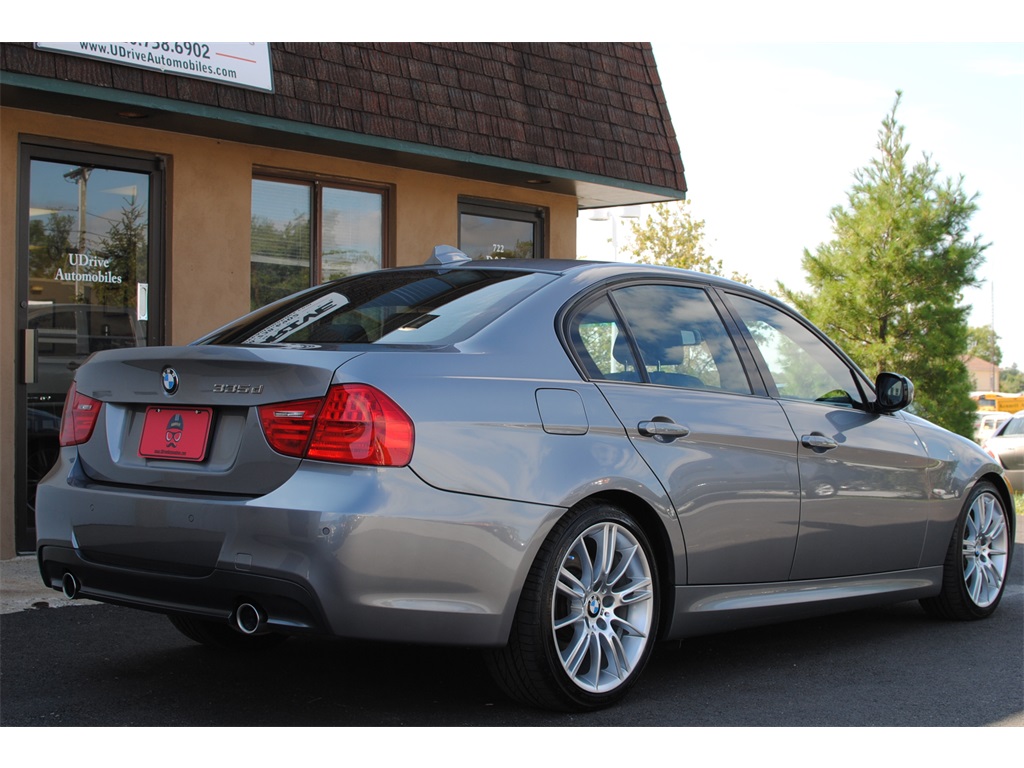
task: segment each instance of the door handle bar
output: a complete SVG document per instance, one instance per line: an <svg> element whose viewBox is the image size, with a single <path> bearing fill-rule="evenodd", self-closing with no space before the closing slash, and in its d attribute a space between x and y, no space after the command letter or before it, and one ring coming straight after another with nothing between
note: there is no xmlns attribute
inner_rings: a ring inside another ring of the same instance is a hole
<svg viewBox="0 0 1024 768"><path fill-rule="evenodd" d="M38 366L37 337L38 329L24 329L23 334L23 384L37 384Z"/></svg>
<svg viewBox="0 0 1024 768"><path fill-rule="evenodd" d="M686 437L690 432L689 428L673 422L659 421L643 421L639 423L637 428L639 433L644 436L652 437L671 438Z"/></svg>
<svg viewBox="0 0 1024 768"><path fill-rule="evenodd" d="M801 444L805 447L817 451L827 451L838 447L838 443L830 438L820 434L811 434L801 436Z"/></svg>

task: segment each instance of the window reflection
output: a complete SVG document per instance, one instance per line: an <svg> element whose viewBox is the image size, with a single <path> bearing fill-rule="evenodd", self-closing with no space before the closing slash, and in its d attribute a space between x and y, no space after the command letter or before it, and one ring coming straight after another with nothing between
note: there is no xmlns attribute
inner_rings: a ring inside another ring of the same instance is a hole
<svg viewBox="0 0 1024 768"><path fill-rule="evenodd" d="M252 189L251 234L251 309L259 308L312 285L377 269L383 265L385 197L380 191L344 188L313 181L254 179Z"/></svg>

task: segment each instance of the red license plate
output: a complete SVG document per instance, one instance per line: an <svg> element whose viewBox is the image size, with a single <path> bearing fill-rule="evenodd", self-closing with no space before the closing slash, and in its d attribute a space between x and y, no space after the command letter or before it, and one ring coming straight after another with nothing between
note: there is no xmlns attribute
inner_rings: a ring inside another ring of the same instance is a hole
<svg viewBox="0 0 1024 768"><path fill-rule="evenodd" d="M147 408L139 450L141 457L197 462L205 459L212 417L212 408L171 408L152 406Z"/></svg>

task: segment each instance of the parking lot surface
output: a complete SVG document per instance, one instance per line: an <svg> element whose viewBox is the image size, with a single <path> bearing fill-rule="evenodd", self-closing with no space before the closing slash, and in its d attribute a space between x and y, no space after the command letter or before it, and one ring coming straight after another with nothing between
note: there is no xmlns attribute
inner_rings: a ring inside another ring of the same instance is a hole
<svg viewBox="0 0 1024 768"><path fill-rule="evenodd" d="M265 655L233 655L208 651L178 634L164 616L94 603L68 606L58 592L16 582L10 560L1 570L4 613L0 620L0 726L899 726L1024 726L1024 547L1019 529L1010 582L999 611L987 621L958 623L934 620L914 603L701 638L657 649L644 677L623 704L587 715L562 715L528 709L506 699L491 683L479 653L460 649L414 647L297 637Z"/></svg>

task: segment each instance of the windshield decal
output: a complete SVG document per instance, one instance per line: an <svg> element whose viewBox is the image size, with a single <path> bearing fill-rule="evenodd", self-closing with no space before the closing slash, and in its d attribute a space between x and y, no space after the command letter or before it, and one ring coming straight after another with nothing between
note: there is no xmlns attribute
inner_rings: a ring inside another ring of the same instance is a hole
<svg viewBox="0 0 1024 768"><path fill-rule="evenodd" d="M344 296L338 293L330 293L320 297L246 339L243 344L256 344L275 343L285 338L296 331L305 327L348 304L349 300Z"/></svg>

